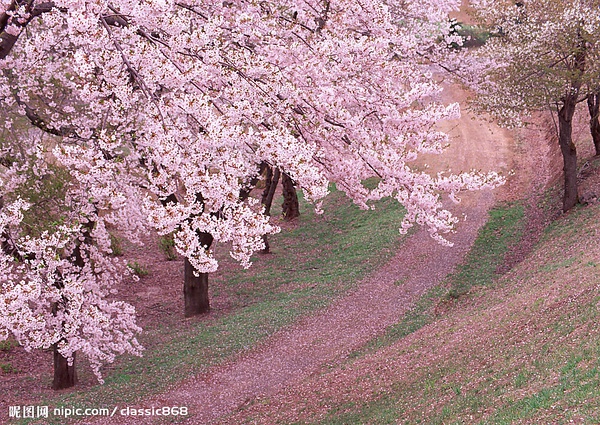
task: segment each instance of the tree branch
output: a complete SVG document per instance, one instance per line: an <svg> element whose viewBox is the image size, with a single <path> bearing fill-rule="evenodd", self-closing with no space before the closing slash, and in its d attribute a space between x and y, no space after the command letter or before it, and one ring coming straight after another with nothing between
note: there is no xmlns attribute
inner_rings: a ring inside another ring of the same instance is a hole
<svg viewBox="0 0 600 425"><path fill-rule="evenodd" d="M49 12L55 8L54 2L45 2L32 7L33 0L26 2L21 2L14 0L7 11L0 15L0 60L4 60L12 50L24 28L35 18L45 13ZM10 16L7 12L13 12L21 6L26 6L27 18Z"/></svg>

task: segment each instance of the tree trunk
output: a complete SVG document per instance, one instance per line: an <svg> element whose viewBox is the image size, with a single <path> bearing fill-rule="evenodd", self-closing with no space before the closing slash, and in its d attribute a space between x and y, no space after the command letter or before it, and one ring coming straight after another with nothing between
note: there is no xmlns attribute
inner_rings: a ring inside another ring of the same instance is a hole
<svg viewBox="0 0 600 425"><path fill-rule="evenodd" d="M69 365L67 359L60 354L58 350L57 344L53 344L54 366L54 376L52 386L53 390L59 390L73 387L77 382L77 377L75 365L75 352L73 355L73 361L72 365Z"/></svg>
<svg viewBox="0 0 600 425"><path fill-rule="evenodd" d="M564 185L563 208L563 212L568 211L578 203L577 174L577 156L576 147L572 139L572 119L575 111L576 101L576 96L568 95L565 99L563 105L558 112L559 130L559 143L563 157Z"/></svg>
<svg viewBox="0 0 600 425"><path fill-rule="evenodd" d="M600 92L588 95L587 101L588 105L588 109L590 114L590 130L595 148L595 154L600 156L600 122L599 118L600 114Z"/></svg>
<svg viewBox="0 0 600 425"><path fill-rule="evenodd" d="M202 273L196 272L194 268L187 258L184 261L184 317L190 317L196 315L207 313L210 309L208 289L208 273ZM212 235L203 232L199 237L201 244L209 248L213 241Z"/></svg>
<svg viewBox="0 0 600 425"><path fill-rule="evenodd" d="M272 167L267 168L267 173L265 181L265 188L263 192L261 202L265 209L265 215L270 217L272 204L276 188L280 178L280 172L278 168L273 169ZM263 235L263 241L266 247L260 252L265 254L270 252L270 247L267 235Z"/></svg>
<svg viewBox="0 0 600 425"><path fill-rule="evenodd" d="M292 220L300 216L298 199L295 186L293 181L286 173L282 173L282 181L283 193L284 201L282 205L282 213L285 220Z"/></svg>

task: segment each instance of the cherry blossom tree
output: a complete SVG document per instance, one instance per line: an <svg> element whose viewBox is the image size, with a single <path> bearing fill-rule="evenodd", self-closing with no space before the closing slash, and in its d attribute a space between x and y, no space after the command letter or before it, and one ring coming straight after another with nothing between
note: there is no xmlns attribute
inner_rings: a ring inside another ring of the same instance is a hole
<svg viewBox="0 0 600 425"><path fill-rule="evenodd" d="M76 383L75 357L78 351L87 358L98 379L102 383L101 365L114 361L116 355L126 353L141 355L141 348L135 336L141 329L135 324L135 311L131 305L114 299L115 285L129 273L124 263L110 256L110 238L105 225L114 222L118 215L113 204L109 211L103 203L107 197L89 192L87 185L75 184L70 175L50 161L49 154L35 137L30 136L16 145L2 139L2 196L0 200L0 283L0 340L12 336L27 350L52 348L54 355L54 377L52 386L56 389L68 388Z"/></svg>
<svg viewBox="0 0 600 425"><path fill-rule="evenodd" d="M520 126L523 112L548 109L556 116L558 139L564 163L564 185L563 210L567 211L578 203L577 180L577 150L572 138L573 117L578 103L588 100L591 117L591 131L596 134L597 112L595 95L600 87L598 86L600 41L600 3L596 0L531 0L519 2L511 1L472 0L480 21L495 29L497 33L485 46L476 52L480 62L472 68L481 70L481 78L476 86L479 95L476 102L479 107L496 115L505 124Z"/></svg>
<svg viewBox="0 0 600 425"><path fill-rule="evenodd" d="M404 233L415 223L427 226L433 238L449 245L443 235L452 231L457 219L443 207L441 193L455 199L461 191L492 187L503 181L496 173L426 174L409 165L422 153L441 153L449 137L434 128L438 121L458 116L458 105L443 105L434 100L441 90L427 67L420 64L420 54L434 48L448 32L447 12L458 6L455 0L403 1L388 5L380 2L351 0L189 2L167 0L154 2L57 0L44 3L34 1L6 3L0 42L1 102L16 106L35 126L52 130L64 139L55 149L57 158L93 191L108 187L103 163L110 177L123 181L117 194L116 208L136 228L141 210L159 234L173 233L176 248L185 258L185 315L208 311L208 274L218 268L212 249L218 243L229 243L231 256L247 267L254 252L264 248L263 235L277 232L259 201L249 194L266 164L286 174L318 208L332 181L362 208L371 208L374 201L391 195L407 209L399 227ZM379 178L375 189L362 184L369 177Z"/></svg>

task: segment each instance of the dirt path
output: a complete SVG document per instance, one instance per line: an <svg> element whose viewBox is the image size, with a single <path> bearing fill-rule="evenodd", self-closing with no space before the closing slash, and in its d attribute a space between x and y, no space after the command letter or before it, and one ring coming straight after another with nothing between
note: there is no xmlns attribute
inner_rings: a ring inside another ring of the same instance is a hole
<svg viewBox="0 0 600 425"><path fill-rule="evenodd" d="M223 417L255 398L273 396L285 388L301 384L302 380L327 363L342 358L382 332L388 326L396 323L419 295L442 280L464 256L476 236L479 227L485 223L488 211L502 191L465 194L462 202L451 209L460 217L466 216L450 239L456 244L451 249L434 243L425 230L420 230L408 239L405 245L389 263L366 278L357 289L317 315L303 319L294 325L274 335L257 347L227 363L214 368L208 372L185 381L175 389L146 401L136 407L169 406L188 406L191 416L187 423L198 424L223 423ZM453 142L445 155L425 159L432 169L452 167L454 171L475 169L507 172L515 166L515 142L509 133L474 117L465 112L460 120L444 123L442 128L451 134ZM465 93L452 87L443 94L443 101L464 101ZM138 423L130 416L126 424L149 423L147 419ZM523 182L517 182L516 187L524 187Z"/></svg>

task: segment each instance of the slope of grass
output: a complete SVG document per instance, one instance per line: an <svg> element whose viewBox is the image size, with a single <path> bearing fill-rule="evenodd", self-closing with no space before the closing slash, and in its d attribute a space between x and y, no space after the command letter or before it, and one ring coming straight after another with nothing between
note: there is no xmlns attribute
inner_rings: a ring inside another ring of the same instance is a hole
<svg viewBox="0 0 600 425"><path fill-rule="evenodd" d="M272 255L260 256L249 270L243 270L238 267L222 267L211 282L213 299L226 296L232 303L231 311L215 319L200 320L167 326L157 326L142 336L142 343L147 347L143 358L123 359L106 371L106 384L83 391L76 390L39 403L53 407L70 406L97 408L130 405L148 396L164 390L169 386L191 375L197 374L252 346L302 316L324 307L356 285L362 277L385 262L395 251L402 240L397 231L403 214L398 204L390 200L378 203L376 212L362 211L345 199L342 193L334 190L324 205L326 213L322 216L315 215L311 206L303 202L301 216L295 229L271 237ZM65 418L55 417L43 423L64 424Z"/></svg>
<svg viewBox="0 0 600 425"><path fill-rule="evenodd" d="M520 241L526 224L525 219L524 208L521 203L512 203L495 207L489 213L488 221L479 232L477 238L468 254L465 262L457 267L456 271L449 276L446 284L449 288L448 298L457 298L467 293L472 288L476 286L488 286L494 283L499 274L497 272L509 250Z"/></svg>
<svg viewBox="0 0 600 425"><path fill-rule="evenodd" d="M519 242L525 225L524 209L521 203L501 204L490 210L488 221L480 230L476 239L465 259L441 284L428 290L404 316L399 323L388 328L384 334L369 342L366 346L350 355L351 358L356 358L370 352L390 345L405 336L421 328L435 319L435 307L440 304L450 304L458 298L467 294L472 288L480 285L487 286L492 285L500 275L498 269L511 248Z"/></svg>
<svg viewBox="0 0 600 425"><path fill-rule="evenodd" d="M435 318L430 314L437 295L431 293L414 312L386 336L387 340L363 356L357 356L343 366L346 375L352 376L353 383L336 395L321 394L328 407L305 411L302 423L341 424L383 424L394 423L417 424L556 424L569 423L600 424L600 331L597 326L600 316L600 205L577 208L548 227L537 246L527 259L505 275L494 279L495 261L489 261L475 246L466 264L450 278L451 287L457 278L461 288L470 291L468 297L460 297L446 315ZM492 224L500 218L492 216L490 225L482 230L479 241L491 249L504 250L502 241L494 241L495 237L505 239ZM503 214L505 224L512 222L513 214ZM332 373L320 378L330 380Z"/></svg>

